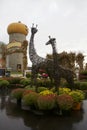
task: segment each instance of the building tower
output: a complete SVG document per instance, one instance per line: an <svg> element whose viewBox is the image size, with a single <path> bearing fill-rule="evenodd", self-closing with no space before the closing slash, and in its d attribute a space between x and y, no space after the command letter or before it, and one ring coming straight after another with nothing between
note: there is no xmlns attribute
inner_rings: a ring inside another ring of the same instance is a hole
<svg viewBox="0 0 87 130"><path fill-rule="evenodd" d="M12 23L8 26L7 31L9 35L9 43L7 45L6 61L6 66L7 68L11 68L13 72L14 71L19 71L23 72L27 67L27 49L28 43L26 39L26 37L28 34L28 27L24 24L20 22L16 23Z"/></svg>

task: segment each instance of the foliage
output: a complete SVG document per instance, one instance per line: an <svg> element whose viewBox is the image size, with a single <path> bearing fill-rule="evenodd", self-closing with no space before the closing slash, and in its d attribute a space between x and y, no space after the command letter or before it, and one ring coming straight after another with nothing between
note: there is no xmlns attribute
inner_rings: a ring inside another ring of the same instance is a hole
<svg viewBox="0 0 87 130"><path fill-rule="evenodd" d="M20 77L15 77L7 79L9 80L10 84L19 84L21 79Z"/></svg>
<svg viewBox="0 0 87 130"><path fill-rule="evenodd" d="M81 71L80 74L87 75L87 70L83 70L85 71Z"/></svg>
<svg viewBox="0 0 87 130"><path fill-rule="evenodd" d="M25 89L35 91L35 86L32 86L32 87L29 85L28 84L25 88Z"/></svg>
<svg viewBox="0 0 87 130"><path fill-rule="evenodd" d="M59 95L64 94L69 94L70 91L71 93L71 89L69 88L61 88L63 87L59 88Z"/></svg>
<svg viewBox="0 0 87 130"><path fill-rule="evenodd" d="M37 100L37 103L40 110L50 110L54 108L56 103L55 102L56 95L54 94L48 94L46 95L40 95Z"/></svg>
<svg viewBox="0 0 87 130"><path fill-rule="evenodd" d="M79 81L75 81L74 84L74 89L80 89L80 86L81 82Z"/></svg>
<svg viewBox="0 0 87 130"><path fill-rule="evenodd" d="M26 75L27 78L31 78L31 72L27 72Z"/></svg>
<svg viewBox="0 0 87 130"><path fill-rule="evenodd" d="M26 78L27 79L23 79L19 82L25 86L30 85L31 81L30 79Z"/></svg>
<svg viewBox="0 0 87 130"><path fill-rule="evenodd" d="M62 95L58 95L57 98L57 102L59 106L60 109L64 110L68 110L72 108L73 104L73 99L70 95L66 94L60 94Z"/></svg>
<svg viewBox="0 0 87 130"><path fill-rule="evenodd" d="M14 98L18 99L22 98L24 90L23 88L15 88L17 89L13 89L11 93L11 97Z"/></svg>
<svg viewBox="0 0 87 130"><path fill-rule="evenodd" d="M59 88L59 95L62 94L70 94L68 93L72 90L70 88L60 87ZM53 92L55 92L55 88L54 87L50 90Z"/></svg>
<svg viewBox="0 0 87 130"><path fill-rule="evenodd" d="M27 94L23 95L23 103L28 106L36 106L37 104L38 93L34 92L30 92Z"/></svg>
<svg viewBox="0 0 87 130"><path fill-rule="evenodd" d="M31 90L25 89L23 93L23 96L28 94L35 91Z"/></svg>
<svg viewBox="0 0 87 130"><path fill-rule="evenodd" d="M37 93L38 92L39 93L45 90L47 90L47 88L45 87L38 87Z"/></svg>
<svg viewBox="0 0 87 130"><path fill-rule="evenodd" d="M49 88L53 85L52 84L49 78L37 78L37 85L40 86L46 87Z"/></svg>
<svg viewBox="0 0 87 130"><path fill-rule="evenodd" d="M83 91L79 90L74 90L70 92L69 95L73 98L74 102L77 102L75 103L80 102L85 98L85 95Z"/></svg>
<svg viewBox="0 0 87 130"><path fill-rule="evenodd" d="M0 88L4 87L5 88L9 86L9 82L6 80L1 79L0 82Z"/></svg>
<svg viewBox="0 0 87 130"><path fill-rule="evenodd" d="M79 75L79 79L82 80L84 79L87 80L87 70L84 70L80 72Z"/></svg>

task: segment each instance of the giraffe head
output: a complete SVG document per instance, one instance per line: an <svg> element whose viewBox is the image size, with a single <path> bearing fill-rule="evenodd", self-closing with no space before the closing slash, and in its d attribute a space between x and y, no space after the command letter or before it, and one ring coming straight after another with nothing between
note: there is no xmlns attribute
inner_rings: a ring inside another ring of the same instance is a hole
<svg viewBox="0 0 87 130"><path fill-rule="evenodd" d="M56 43L56 38L51 38L49 35L49 41L45 44L48 45L50 44L53 45Z"/></svg>
<svg viewBox="0 0 87 130"><path fill-rule="evenodd" d="M35 24L32 24L31 31L32 34L34 34L38 31L37 26L37 24L35 28L34 25Z"/></svg>

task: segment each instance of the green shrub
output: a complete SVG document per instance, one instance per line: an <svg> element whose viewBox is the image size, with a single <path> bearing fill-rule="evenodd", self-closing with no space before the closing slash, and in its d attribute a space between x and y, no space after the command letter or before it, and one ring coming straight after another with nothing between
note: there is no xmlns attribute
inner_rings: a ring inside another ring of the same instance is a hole
<svg viewBox="0 0 87 130"><path fill-rule="evenodd" d="M31 92L35 92L32 90L25 89L23 93L23 96L29 94Z"/></svg>
<svg viewBox="0 0 87 130"><path fill-rule="evenodd" d="M51 79L47 79L43 78L42 79L38 78L37 81L37 85L39 86L48 87L46 88L51 88L52 84L50 80Z"/></svg>
<svg viewBox="0 0 87 130"><path fill-rule="evenodd" d="M75 103L82 102L80 101L84 100L85 96L84 92L80 90L74 90L69 93L69 94L73 99Z"/></svg>
<svg viewBox="0 0 87 130"><path fill-rule="evenodd" d="M24 89L22 88L15 88L17 89L13 89L11 93L11 98L13 98L17 99L17 100L22 98L24 91Z"/></svg>
<svg viewBox="0 0 87 130"><path fill-rule="evenodd" d="M21 79L20 77L12 77L14 78L9 78L10 85L11 84L19 84Z"/></svg>
<svg viewBox="0 0 87 130"><path fill-rule="evenodd" d="M87 71L85 70L83 71L81 71L80 74L87 75Z"/></svg>
<svg viewBox="0 0 87 130"><path fill-rule="evenodd" d="M32 86L32 87L28 85L25 87L25 89L35 91L35 86Z"/></svg>
<svg viewBox="0 0 87 130"><path fill-rule="evenodd" d="M27 79L23 79L19 82L25 86L32 84L31 83L31 79L25 78Z"/></svg>
<svg viewBox="0 0 87 130"><path fill-rule="evenodd" d="M40 95L37 100L38 108L41 110L50 110L54 108L55 108L56 102L56 98L55 94L48 94L46 95Z"/></svg>
<svg viewBox="0 0 87 130"><path fill-rule="evenodd" d="M61 110L68 110L72 108L73 104L73 99L70 95L64 94L60 94L62 95L58 95L56 99L59 107Z"/></svg>
<svg viewBox="0 0 87 130"><path fill-rule="evenodd" d="M0 88L5 88L9 86L9 82L6 80L2 80L4 79L0 80Z"/></svg>
<svg viewBox="0 0 87 130"><path fill-rule="evenodd" d="M64 94L68 94L72 91L71 90L70 88L64 88L60 87L59 90L59 95Z"/></svg>
<svg viewBox="0 0 87 130"><path fill-rule="evenodd" d="M39 93L45 90L47 90L47 88L45 87L38 87L37 93L38 92Z"/></svg>
<svg viewBox="0 0 87 130"><path fill-rule="evenodd" d="M61 84L62 87L66 87L71 88L70 83L69 85L67 81L65 81L61 83Z"/></svg>
<svg viewBox="0 0 87 130"><path fill-rule="evenodd" d="M74 84L74 89L80 89L80 86L81 82L80 81L76 81L74 82L75 86Z"/></svg>
<svg viewBox="0 0 87 130"><path fill-rule="evenodd" d="M81 82L80 85L80 90L87 90L87 82Z"/></svg>
<svg viewBox="0 0 87 130"><path fill-rule="evenodd" d="M27 78L31 78L31 72L27 72L26 75Z"/></svg>
<svg viewBox="0 0 87 130"><path fill-rule="evenodd" d="M76 81L75 84L74 88L76 89L83 90L87 90L87 82L81 82L83 81L79 82L81 81Z"/></svg>
<svg viewBox="0 0 87 130"><path fill-rule="evenodd" d="M31 106L36 107L37 105L37 103L38 93L34 92L29 92L29 93L24 95L23 98L23 103L28 106L33 107Z"/></svg>

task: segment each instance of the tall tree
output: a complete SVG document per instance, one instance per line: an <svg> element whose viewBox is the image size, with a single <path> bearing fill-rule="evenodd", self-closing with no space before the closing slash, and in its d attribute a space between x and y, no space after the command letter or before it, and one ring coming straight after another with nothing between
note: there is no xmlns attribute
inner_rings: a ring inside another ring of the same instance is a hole
<svg viewBox="0 0 87 130"><path fill-rule="evenodd" d="M83 66L84 56L81 52L79 52L76 57L76 62L79 66L81 72L83 70Z"/></svg>

